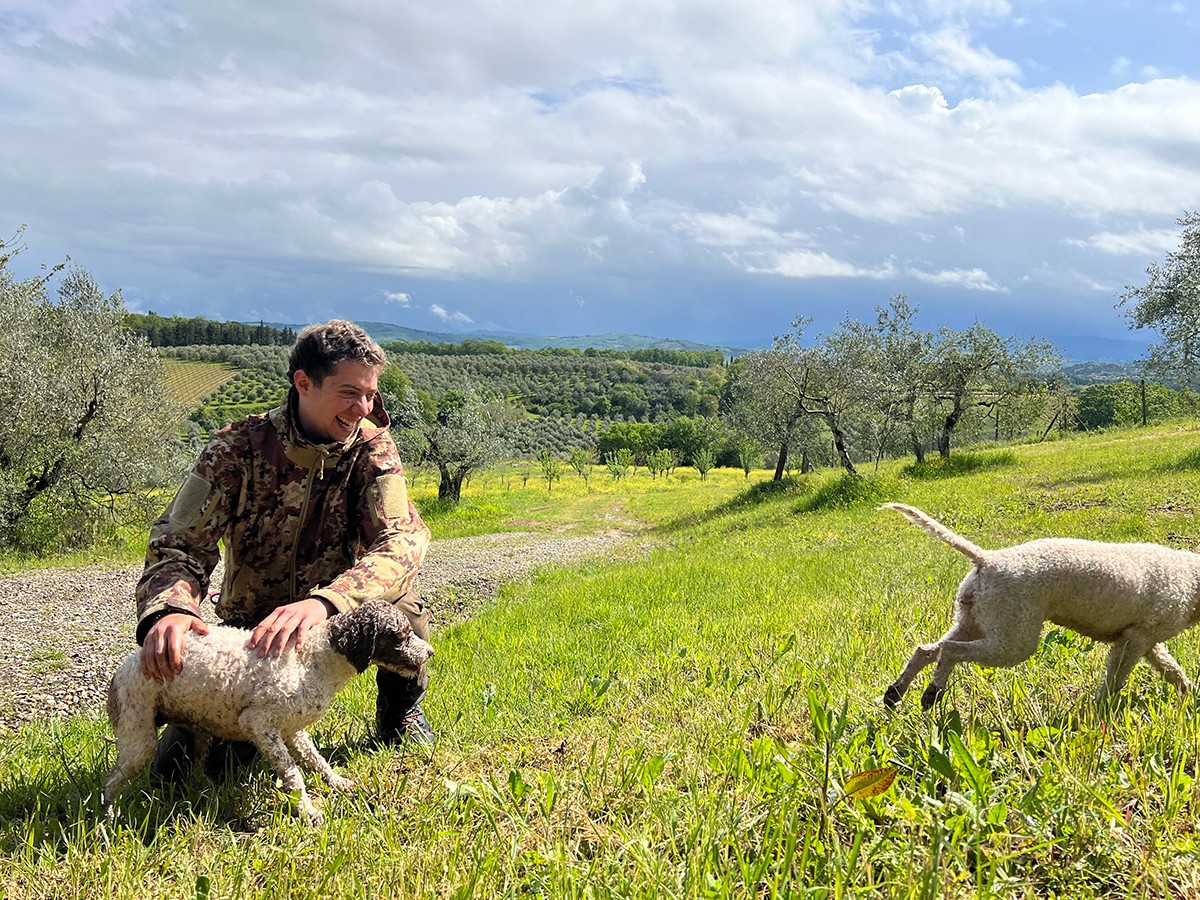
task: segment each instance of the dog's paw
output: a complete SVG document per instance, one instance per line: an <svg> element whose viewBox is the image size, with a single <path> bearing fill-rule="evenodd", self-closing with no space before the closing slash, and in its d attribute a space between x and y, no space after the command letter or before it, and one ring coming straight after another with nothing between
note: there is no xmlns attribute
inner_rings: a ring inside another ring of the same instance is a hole
<svg viewBox="0 0 1200 900"><path fill-rule="evenodd" d="M311 807L310 811L302 811L301 817L305 824L311 827L320 827L324 822L324 817L322 813L314 807Z"/></svg>
<svg viewBox="0 0 1200 900"><path fill-rule="evenodd" d="M334 774L328 781L330 787L339 791L343 791L347 792L355 790L357 783L352 779Z"/></svg>
<svg viewBox="0 0 1200 900"><path fill-rule="evenodd" d="M931 683L925 690L922 695L921 702L922 709L926 711L930 710L945 693L945 689Z"/></svg>

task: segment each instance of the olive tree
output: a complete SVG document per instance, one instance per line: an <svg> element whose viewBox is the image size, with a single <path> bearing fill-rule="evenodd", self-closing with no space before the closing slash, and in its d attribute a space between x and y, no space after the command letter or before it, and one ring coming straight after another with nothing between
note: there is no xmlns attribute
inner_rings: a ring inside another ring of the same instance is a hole
<svg viewBox="0 0 1200 900"><path fill-rule="evenodd" d="M1147 369L1167 380L1176 380L1194 390L1200 377L1200 212L1191 212L1176 221L1182 228L1179 249L1168 253L1163 264L1153 263L1146 269L1148 279L1145 285L1127 287L1117 306L1128 306L1126 314L1133 329L1149 328L1159 333L1162 342L1151 345L1146 363Z"/></svg>
<svg viewBox="0 0 1200 900"><path fill-rule="evenodd" d="M978 322L962 332L943 327L932 351L930 386L932 400L939 411L940 423L936 449L943 458L949 457L952 436L967 413L993 414L997 406L1011 407L1045 402L1044 386L1050 372L1061 364L1061 357L1051 344L1033 338L1025 342L1005 338Z"/></svg>
<svg viewBox="0 0 1200 900"><path fill-rule="evenodd" d="M507 452L509 445L506 434L517 412L500 401L486 402L472 388L448 390L439 397L405 388L400 397L384 396L392 411L392 431L403 456L412 462L436 466L440 476L438 499L456 504L460 501L463 483L471 473L487 468Z"/></svg>
<svg viewBox="0 0 1200 900"><path fill-rule="evenodd" d="M779 347L753 352L742 357L731 367L727 386L729 406L727 413L731 429L738 434L746 436L777 453L774 480L783 480L790 456L795 452L807 453L819 438L818 429L803 401L804 393L797 389L803 386L802 369L791 355Z"/></svg>
<svg viewBox="0 0 1200 900"><path fill-rule="evenodd" d="M0 260L0 362L7 376L0 380L0 543L37 551L59 549L67 539L76 547L96 536L99 528L136 519L158 504L144 489L174 481L186 460L180 432L185 413L165 392L162 362L147 340L122 326L126 312L120 293L105 294L90 274L78 267L65 271L53 297L49 289L62 267L53 268L48 275L17 280L7 265L15 250L10 242Z"/></svg>

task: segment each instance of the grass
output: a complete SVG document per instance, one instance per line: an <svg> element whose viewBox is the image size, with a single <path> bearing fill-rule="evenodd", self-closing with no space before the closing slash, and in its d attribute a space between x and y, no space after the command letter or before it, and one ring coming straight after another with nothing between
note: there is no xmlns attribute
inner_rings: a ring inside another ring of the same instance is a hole
<svg viewBox="0 0 1200 900"><path fill-rule="evenodd" d="M877 504L881 498L918 505L987 547L1055 533L1190 546L1200 537L1199 428L1180 426L993 450L955 472L908 472L898 462L858 485L827 471L779 485L744 481L740 472L689 478L612 480L598 470L586 485L476 481L466 492L476 511L429 513L436 537L490 530L601 531L618 520L640 530L641 553L551 571L510 586L477 617L438 632L428 711L442 737L432 757L370 748L366 741L374 691L369 675L353 682L313 731L316 741L361 788L342 797L318 787L327 823L311 830L287 815L263 766L213 784L200 776L172 790L140 777L123 797L113 825L97 821L97 793L113 755L100 719L37 724L0 740L0 895L11 897L723 897L1192 896L1200 890L1196 866L1200 731L1193 708L1143 665L1113 708L1099 711L1087 700L1103 669L1103 650L1065 630L1050 628L1035 657L1014 670L959 669L943 702L924 715L914 695L888 713L879 698L915 645L944 631L965 560ZM872 769L895 771L895 781L880 795L860 800L841 791L853 774ZM1200 673L1195 633L1171 642L1183 668ZM418 479L412 491L421 503L437 488Z"/></svg>

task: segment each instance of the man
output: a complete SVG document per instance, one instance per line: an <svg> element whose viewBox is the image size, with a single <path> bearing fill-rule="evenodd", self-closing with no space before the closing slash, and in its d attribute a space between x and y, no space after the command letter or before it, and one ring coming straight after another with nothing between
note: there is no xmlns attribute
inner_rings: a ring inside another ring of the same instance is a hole
<svg viewBox="0 0 1200 900"><path fill-rule="evenodd" d="M412 587L431 535L407 495L403 469L377 389L386 355L361 328L347 321L335 320L301 330L289 357L289 391L284 406L228 425L215 434L162 517L152 526L144 571L136 589L142 675L159 680L172 678L186 665L181 644L187 632L208 633L203 602L223 545L226 569L214 612L223 623L252 629L250 643L261 656L278 656L303 643L314 624L375 597L395 603L408 617L416 634L429 640L429 614ZM420 705L427 686L427 672L410 679L379 669L376 720L378 738L393 744L407 737L431 746L435 738ZM188 766L189 734L172 727L162 737L154 768L164 775Z"/></svg>

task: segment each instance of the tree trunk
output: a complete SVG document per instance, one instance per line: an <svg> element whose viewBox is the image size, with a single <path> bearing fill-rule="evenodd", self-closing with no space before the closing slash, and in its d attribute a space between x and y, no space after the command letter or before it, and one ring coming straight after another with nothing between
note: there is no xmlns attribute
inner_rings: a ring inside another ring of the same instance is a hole
<svg viewBox="0 0 1200 900"><path fill-rule="evenodd" d="M963 412L961 397L955 397L952 411L947 415L937 441L937 448L940 455L944 458L949 458L951 436Z"/></svg>
<svg viewBox="0 0 1200 900"><path fill-rule="evenodd" d="M857 470L852 461L846 444L844 432L838 427L836 419L833 415L826 415L826 422L832 433L836 452L843 469L852 476L859 477Z"/></svg>
<svg viewBox="0 0 1200 900"><path fill-rule="evenodd" d="M809 474L815 471L815 466L810 457L808 450L803 450L800 471L801 469L801 474Z"/></svg>
<svg viewBox="0 0 1200 900"><path fill-rule="evenodd" d="M788 444L784 443L780 449L777 464L774 475L773 481L782 481L784 477L788 455Z"/></svg>
<svg viewBox="0 0 1200 900"><path fill-rule="evenodd" d="M909 433L912 451L917 463L921 464L925 462L925 453L923 443L915 427L910 427Z"/></svg>
<svg viewBox="0 0 1200 900"><path fill-rule="evenodd" d="M925 453L922 439L918 432L916 423L915 396L907 396L904 401L905 421L912 451L917 463L922 464L925 460Z"/></svg>
<svg viewBox="0 0 1200 900"><path fill-rule="evenodd" d="M452 473L448 467L440 466L440 477L438 495L438 499L456 504L460 501L462 484L465 472Z"/></svg>

